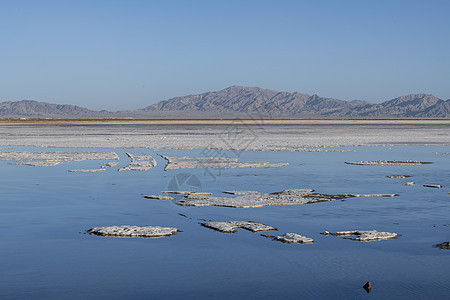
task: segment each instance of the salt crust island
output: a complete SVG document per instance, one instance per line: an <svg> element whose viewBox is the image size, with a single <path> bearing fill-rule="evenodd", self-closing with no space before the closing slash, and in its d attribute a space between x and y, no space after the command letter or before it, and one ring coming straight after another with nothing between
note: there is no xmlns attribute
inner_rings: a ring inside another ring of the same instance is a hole
<svg viewBox="0 0 450 300"><path fill-rule="evenodd" d="M408 160L403 161L391 160L393 161L383 160L380 160L376 161L369 161L349 162L345 162L346 164L357 165L378 166L389 166L408 165L415 165L432 164L432 162L424 162Z"/></svg>
<svg viewBox="0 0 450 300"><path fill-rule="evenodd" d="M285 233L285 234L278 236L274 236L262 234L260 235L268 238L272 238L272 240L281 242L286 243L305 244L315 243L313 242L315 241L311 238L306 237L296 233Z"/></svg>
<svg viewBox="0 0 450 300"><path fill-rule="evenodd" d="M383 232L379 232L375 230L363 231L365 230L353 230L349 231L340 231L333 233L326 231L321 234L325 235L344 236L355 236L349 239L351 239L357 241L362 241L366 242L370 241L379 240L392 239L397 237L398 235L397 233Z"/></svg>
<svg viewBox="0 0 450 300"><path fill-rule="evenodd" d="M231 233L236 232L236 228L242 228L254 232L277 230L276 228L271 226L251 221L227 221L225 222L210 222L200 223L202 226L222 232L227 233Z"/></svg>
<svg viewBox="0 0 450 300"><path fill-rule="evenodd" d="M88 230L89 234L101 236L122 237L133 237L156 238L173 235L180 231L176 228L156 226L139 226L123 225L121 226L114 226L94 227Z"/></svg>
<svg viewBox="0 0 450 300"><path fill-rule="evenodd" d="M396 194L373 194L369 195L353 194L331 195L315 193L313 189L289 189L284 191L267 194L257 194L253 191L227 191L230 192L237 192L241 194L239 196L231 198L225 197L201 196L196 196L192 197L189 193L185 195L186 200L178 200L177 204L184 206L193 206L197 207L204 206L215 206L235 208L251 208L275 205L298 205L321 202L331 201L355 197L390 197L399 196Z"/></svg>
<svg viewBox="0 0 450 300"><path fill-rule="evenodd" d="M277 167L288 166L288 163L283 163L271 164L267 162L244 162L238 161L238 158L218 157L205 157L193 158L185 156L177 157L172 157L161 155L159 155L167 161L167 166L166 164L165 170L183 169L200 168L237 168L248 167L252 168L265 167Z"/></svg>
<svg viewBox="0 0 450 300"><path fill-rule="evenodd" d="M64 152L60 151L54 152L17 152L13 151L9 152L5 152L1 151L0 154L0 160L8 160L15 161L11 164L34 166L54 166L64 162L84 161L89 160L119 160L118 155L114 152Z"/></svg>
<svg viewBox="0 0 450 300"><path fill-rule="evenodd" d="M127 156L130 157L131 161L126 167L121 168L118 170L119 172L126 171L146 171L156 166L158 164L157 163L153 157L149 155L140 155L142 156L132 154L127 152Z"/></svg>
<svg viewBox="0 0 450 300"><path fill-rule="evenodd" d="M170 196L156 195L146 195L143 197L148 199L165 200L174 200L174 198Z"/></svg>
<svg viewBox="0 0 450 300"><path fill-rule="evenodd" d="M434 248L438 248L448 250L450 250L450 242L444 242L439 244L433 245Z"/></svg>
<svg viewBox="0 0 450 300"><path fill-rule="evenodd" d="M437 188L439 189L443 187L442 185L430 184L427 184L423 185L424 187Z"/></svg>

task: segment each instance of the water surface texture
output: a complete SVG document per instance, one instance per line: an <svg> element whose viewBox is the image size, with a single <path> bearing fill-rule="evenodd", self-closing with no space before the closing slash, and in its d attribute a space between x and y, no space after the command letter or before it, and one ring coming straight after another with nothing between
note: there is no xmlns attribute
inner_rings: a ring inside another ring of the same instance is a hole
<svg viewBox="0 0 450 300"><path fill-rule="evenodd" d="M1 151L99 151L116 152L120 158L118 165L98 173L70 173L70 169L98 168L104 161L67 162L51 167L11 165L9 161L0 161L0 239L0 299L156 299L160 298L179 299L199 298L208 299L363 299L406 299L447 298L450 293L450 251L431 247L450 239L450 155L439 154L450 152L449 146L403 146L345 147L350 152L294 152L221 150L220 154L246 161L288 162L289 166L273 168L201 169L164 170L166 161L157 155L205 157L205 150L78 148L47 148L15 146ZM357 198L295 206L275 206L241 209L217 207L186 207L175 204L182 195L175 195L173 201L152 200L142 197L150 194L157 195L168 189L203 191L219 196L226 190L252 190L267 193L292 188L310 188L324 194L400 194L391 198ZM279 231L265 233L276 235L293 232L315 239L313 244L283 244L242 229L234 233L222 233L198 225L204 220L221 221L237 220L259 222L276 227ZM155 239L102 237L85 234L90 227L111 225L153 225L178 228L181 232L173 236ZM340 237L320 235L325 229L331 232L356 229L395 232L402 235L395 239L370 242L358 242ZM125 151L137 155L149 154L157 160L157 166L147 171L116 171L131 162ZM433 164L413 166L366 166L346 165L345 161L378 160L427 160ZM373 284L369 296L362 287L368 280ZM423 187L424 184L440 184L442 189ZM390 175L411 175L411 178L386 178ZM414 186L402 186L407 181L415 181Z"/></svg>

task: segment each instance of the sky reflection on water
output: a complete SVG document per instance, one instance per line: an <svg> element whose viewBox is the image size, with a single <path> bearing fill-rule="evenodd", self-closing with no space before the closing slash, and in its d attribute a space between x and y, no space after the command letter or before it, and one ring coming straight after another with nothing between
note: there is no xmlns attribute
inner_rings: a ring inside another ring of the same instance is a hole
<svg viewBox="0 0 450 300"><path fill-rule="evenodd" d="M0 214L1 299L80 299L166 298L175 299L203 298L226 299L234 298L261 299L327 298L356 299L367 295L362 287L367 280L372 282L371 299L413 299L447 297L450 291L449 259L450 251L432 248L433 244L450 241L450 194L450 156L434 152L450 152L446 146L397 146L393 147L348 147L353 152L272 152L252 151L240 153L240 161L290 162L290 166L278 168L259 168L211 169L214 178L202 169L164 170L165 161L155 153L171 156L200 156L201 150L93 149L14 147L13 151L115 151L120 157L119 165L100 173L68 173L68 169L97 168L102 161L68 162L52 167L36 167L12 165L0 160L1 183ZM297 206L277 206L243 209L212 207L181 207L174 202L145 199L142 195L157 194L167 189L170 181L182 172L190 174L199 179L201 190L221 196L223 190L254 190L262 192L273 192L291 188L312 188L321 193L337 194L346 193L396 193L401 195L393 198L357 198ZM200 219L217 221L238 220L252 220L277 227L280 233L293 232L315 239L315 243L310 245L282 244L241 229L233 234L220 233L199 225ZM174 236L157 239L99 237L84 234L90 227L127 224L176 227L183 231ZM320 234L323 230L334 231L351 229L387 231L402 234L398 239L365 243ZM157 167L145 172L116 172L130 161L125 152L152 155L158 162ZM344 161L375 160L380 159L433 161L432 165L410 166L365 166L345 165ZM398 179L385 177L407 173L412 178ZM425 188L422 184L442 184L442 189ZM414 186L402 186L407 181L417 182ZM237 157L232 151L224 151L231 157Z"/></svg>

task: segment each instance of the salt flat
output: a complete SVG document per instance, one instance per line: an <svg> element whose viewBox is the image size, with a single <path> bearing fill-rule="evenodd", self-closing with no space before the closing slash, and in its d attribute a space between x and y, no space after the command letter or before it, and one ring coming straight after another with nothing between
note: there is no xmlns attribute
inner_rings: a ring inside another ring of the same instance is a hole
<svg viewBox="0 0 450 300"><path fill-rule="evenodd" d="M71 124L63 125L23 125L6 125L0 124L0 146L76 147L95 148L140 148L163 149L204 149L249 150L300 151L329 151L328 147L361 146L388 145L450 145L450 123L436 124L426 122L414 124L310 124L270 125L262 121L258 124L248 125L237 120L233 123L214 125L209 124L199 125L181 125L141 124L75 125ZM205 151L204 156L219 156L213 150Z"/></svg>

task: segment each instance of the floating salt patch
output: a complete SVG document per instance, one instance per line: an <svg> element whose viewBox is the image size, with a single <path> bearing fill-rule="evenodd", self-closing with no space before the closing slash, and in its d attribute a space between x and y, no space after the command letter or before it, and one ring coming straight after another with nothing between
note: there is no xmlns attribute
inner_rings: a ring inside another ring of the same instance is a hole
<svg viewBox="0 0 450 300"><path fill-rule="evenodd" d="M407 182L402 185L404 186L411 186L415 184L415 182Z"/></svg>
<svg viewBox="0 0 450 300"><path fill-rule="evenodd" d="M119 164L117 163L119 162L109 162L104 165L107 167L113 167Z"/></svg>
<svg viewBox="0 0 450 300"><path fill-rule="evenodd" d="M428 164L432 164L432 162L424 162L408 160L404 161L399 161L395 160L391 161L385 160L381 160L377 161L369 161L349 162L345 162L346 164L359 165L379 166L383 166L402 165L417 165Z"/></svg>
<svg viewBox="0 0 450 300"><path fill-rule="evenodd" d="M193 192L190 191L162 191L162 193L169 194L180 194L184 195L185 194L189 194Z"/></svg>
<svg viewBox="0 0 450 300"><path fill-rule="evenodd" d="M68 170L68 172L102 172L106 170L105 168L100 168L102 169L80 169Z"/></svg>
<svg viewBox="0 0 450 300"><path fill-rule="evenodd" d="M389 175L391 176L387 176L385 177L392 178L404 178L413 177L409 175Z"/></svg>
<svg viewBox="0 0 450 300"><path fill-rule="evenodd" d="M126 154L131 158L131 160L130 164L125 167L121 168L118 170L119 172L126 171L146 171L156 166L157 164L156 160L154 160L154 158L149 155L140 155L142 156L134 155L132 154L127 152Z"/></svg>
<svg viewBox="0 0 450 300"><path fill-rule="evenodd" d="M187 199L194 200L201 200L208 199L209 195L204 195L200 194L188 193L190 194L186 194L183 196Z"/></svg>
<svg viewBox="0 0 450 300"><path fill-rule="evenodd" d="M364 231L360 230L354 230L350 231L339 231L335 233L331 233L327 231L323 232L322 234L326 235L345 236L354 236L356 237L350 239L357 241L371 241L378 240L391 239L395 238L399 235L395 233L385 232L379 232L375 230Z"/></svg>
<svg viewBox="0 0 450 300"><path fill-rule="evenodd" d="M273 240L278 241L285 243L296 243L300 244L307 243L312 243L315 241L311 238L310 238L294 233L286 233L283 235L274 237Z"/></svg>
<svg viewBox="0 0 450 300"><path fill-rule="evenodd" d="M17 161L9 164L20 165L35 166L42 167L55 166L61 163L62 162L56 161L25 161L27 162L21 161Z"/></svg>
<svg viewBox="0 0 450 300"><path fill-rule="evenodd" d="M426 184L428 185L423 185L424 187L437 188L439 189L443 187L442 185Z"/></svg>
<svg viewBox="0 0 450 300"><path fill-rule="evenodd" d="M244 191L232 190L230 191L224 191L223 193L235 195L259 195L262 194L256 191Z"/></svg>
<svg viewBox="0 0 450 300"><path fill-rule="evenodd" d="M208 192L190 192L189 195L212 195L212 193Z"/></svg>
<svg viewBox="0 0 450 300"><path fill-rule="evenodd" d="M161 155L159 155L167 161L167 166L166 164L165 170L181 169L198 168L235 168L248 167L252 168L265 167L280 167L290 165L287 163L283 163L271 164L267 162L240 162L237 158L217 157L207 157L193 158L185 156L179 157L172 157Z"/></svg>
<svg viewBox="0 0 450 300"><path fill-rule="evenodd" d="M124 225L122 226L114 226L94 227L88 230L89 235L90 234L102 236L125 237L139 237L154 238L173 235L177 233L179 229L167 227L153 226L138 226Z"/></svg>
<svg viewBox="0 0 450 300"><path fill-rule="evenodd" d="M0 160L10 160L15 161L13 164L33 166L54 166L63 162L79 161L92 160L118 160L119 158L115 152L65 152L61 151L53 152L17 152L14 151L10 152L0 152Z"/></svg>
<svg viewBox="0 0 450 300"><path fill-rule="evenodd" d="M450 242L444 242L439 244L433 245L434 248L438 248L443 249L450 250Z"/></svg>
<svg viewBox="0 0 450 300"><path fill-rule="evenodd" d="M148 199L165 200L174 200L174 198L169 196L155 195L146 195L143 197Z"/></svg>
<svg viewBox="0 0 450 300"><path fill-rule="evenodd" d="M310 189L291 189L270 194L247 194L231 198L223 197L204 196L200 199L196 198L198 200L189 200L189 195L186 200L178 200L177 204L184 206L214 206L238 208L250 208L277 205L300 205L310 203L322 202L355 197L392 197L397 195L395 194L382 194L368 195L354 194L332 195L313 193L314 190Z"/></svg>
<svg viewBox="0 0 450 300"><path fill-rule="evenodd" d="M276 228L271 226L255 222L249 221L227 221L225 222L210 222L200 223L202 226L226 233L231 233L236 232L236 228L241 228L255 232L277 230Z"/></svg>

